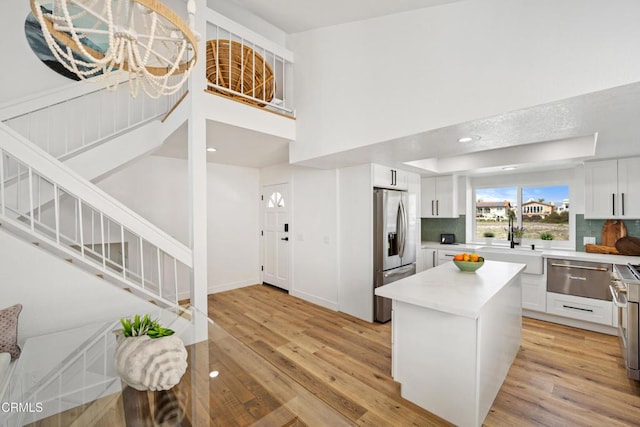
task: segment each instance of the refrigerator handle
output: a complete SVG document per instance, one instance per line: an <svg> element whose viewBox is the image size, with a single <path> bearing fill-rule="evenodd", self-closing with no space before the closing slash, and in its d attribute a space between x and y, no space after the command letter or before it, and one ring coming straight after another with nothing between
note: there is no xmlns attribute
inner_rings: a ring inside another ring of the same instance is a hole
<svg viewBox="0 0 640 427"><path fill-rule="evenodd" d="M398 255L401 259L404 255L405 246L406 242L407 226L406 212L402 200L400 200L398 210L398 220L399 224L398 228L399 236Z"/></svg>

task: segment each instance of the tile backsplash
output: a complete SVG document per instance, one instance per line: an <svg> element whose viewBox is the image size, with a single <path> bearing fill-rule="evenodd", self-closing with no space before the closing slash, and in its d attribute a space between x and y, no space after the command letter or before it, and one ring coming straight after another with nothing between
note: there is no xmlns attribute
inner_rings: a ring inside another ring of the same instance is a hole
<svg viewBox="0 0 640 427"><path fill-rule="evenodd" d="M421 218L421 241L440 241L440 233L453 233L456 237L456 242L461 243L466 242L465 216L462 215L458 218ZM601 240L602 228L605 220L585 219L583 214L576 214L575 226L576 230L576 234L575 251L584 252L583 236L591 236L596 238L596 243L601 245ZM632 219L628 220L623 220L629 236L640 237L640 219Z"/></svg>
<svg viewBox="0 0 640 427"><path fill-rule="evenodd" d="M585 219L583 214L576 214L576 251L584 251L583 237L587 236L596 237L596 244L601 244L601 238L602 230L605 220L603 219ZM624 224L627 230L627 234L630 236L640 237L640 219L633 219L629 220L624 220Z"/></svg>
<svg viewBox="0 0 640 427"><path fill-rule="evenodd" d="M421 218L421 241L432 241L439 242L441 233L451 233L455 234L456 242L463 243L466 241L465 226L465 215L460 215L460 218Z"/></svg>

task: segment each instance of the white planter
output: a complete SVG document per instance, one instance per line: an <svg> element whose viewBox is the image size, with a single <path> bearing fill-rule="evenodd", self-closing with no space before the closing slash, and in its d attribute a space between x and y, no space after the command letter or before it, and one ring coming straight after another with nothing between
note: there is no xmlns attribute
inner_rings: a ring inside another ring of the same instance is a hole
<svg viewBox="0 0 640 427"><path fill-rule="evenodd" d="M492 237L485 237L485 243L488 245L492 245L493 241L494 241L494 238Z"/></svg>
<svg viewBox="0 0 640 427"><path fill-rule="evenodd" d="M123 382L137 390L149 390L153 391L168 390L177 384L186 371L187 365L187 353L183 343L180 338L174 335L153 339L147 336L133 337L124 337L120 334L117 338L118 343L115 354L115 366Z"/></svg>
<svg viewBox="0 0 640 427"><path fill-rule="evenodd" d="M549 240L543 240L543 248L548 249L552 248L551 247L551 242L553 241Z"/></svg>

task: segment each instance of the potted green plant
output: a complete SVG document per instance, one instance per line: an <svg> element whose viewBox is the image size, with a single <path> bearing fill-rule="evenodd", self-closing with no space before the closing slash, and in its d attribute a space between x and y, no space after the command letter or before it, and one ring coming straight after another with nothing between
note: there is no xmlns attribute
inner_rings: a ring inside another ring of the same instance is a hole
<svg viewBox="0 0 640 427"><path fill-rule="evenodd" d="M519 245L521 242L525 232L526 231L524 227L520 227L516 226L517 227L513 227L512 234L513 243Z"/></svg>
<svg viewBox="0 0 640 427"><path fill-rule="evenodd" d="M495 236L495 233L491 231L486 231L482 234L485 238L486 244L491 245L493 240Z"/></svg>
<svg viewBox="0 0 640 427"><path fill-rule="evenodd" d="M157 320L152 320L148 314L143 317L136 315L132 319L126 318L119 319L123 329L116 331L117 346L115 354L115 366L123 382L137 390L150 390L154 391L167 390L176 385L184 374L187 366L187 352L181 339L175 335L173 330L161 326Z"/></svg>
<svg viewBox="0 0 640 427"><path fill-rule="evenodd" d="M544 242L543 243L545 248L549 248L551 243L551 242L554 238L553 234L552 234L548 232L544 232L540 233L540 240L541 238Z"/></svg>

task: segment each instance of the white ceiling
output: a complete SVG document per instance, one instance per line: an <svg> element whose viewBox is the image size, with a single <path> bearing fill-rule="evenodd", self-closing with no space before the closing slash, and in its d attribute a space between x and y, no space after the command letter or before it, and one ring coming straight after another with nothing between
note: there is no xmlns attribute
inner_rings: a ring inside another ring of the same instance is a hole
<svg viewBox="0 0 640 427"><path fill-rule="evenodd" d="M207 158L208 162L255 168L261 168L288 162L289 141L284 139L214 121L207 121L207 146L216 148L216 152L207 152ZM187 130L187 124L185 123L172 134L155 154L161 156L188 159L187 144L188 139Z"/></svg>
<svg viewBox="0 0 640 427"><path fill-rule="evenodd" d="M471 175L501 172L504 166L517 166L519 171L570 167L589 159L640 156L640 82L537 106L471 121L329 155L298 163L299 165L326 169L369 163L379 163L420 173L424 175L461 172ZM258 168L289 162L288 140L216 122L209 121L207 125L208 145L217 148L216 153L207 153L208 162ZM170 157L187 158L187 134L186 125L176 131L156 154ZM458 142L459 137L473 135L481 139L466 143Z"/></svg>
<svg viewBox="0 0 640 427"><path fill-rule="evenodd" d="M470 174L491 173L502 170L503 166L514 165L523 170L575 165L585 159L594 158L607 158L640 155L640 82L542 105L450 126L350 150L303 162L300 165L324 168L340 167L371 162L407 169L411 169L424 175L449 172L464 171ZM466 143L459 143L458 138L469 135L480 136L479 140ZM527 145L533 150L513 150ZM420 165L429 170L406 167Z"/></svg>
<svg viewBox="0 0 640 427"><path fill-rule="evenodd" d="M236 4L244 9L249 11L289 34L306 31L311 29L367 19L459 1L461 0L326 0L319 1L286 0L231 0Z"/></svg>

